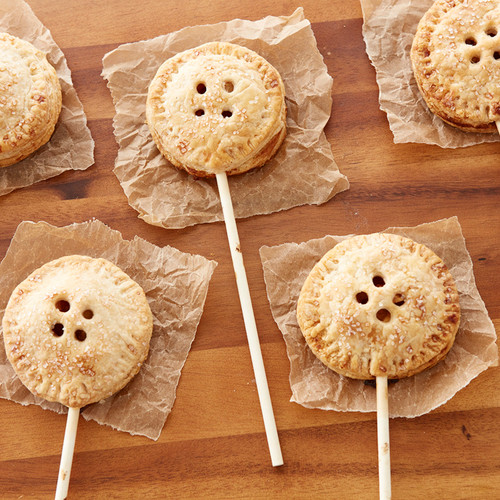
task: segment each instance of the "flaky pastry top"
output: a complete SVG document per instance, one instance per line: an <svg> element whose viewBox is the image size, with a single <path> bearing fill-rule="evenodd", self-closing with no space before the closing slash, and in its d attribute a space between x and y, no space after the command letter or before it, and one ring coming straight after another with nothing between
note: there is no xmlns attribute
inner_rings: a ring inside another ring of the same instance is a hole
<svg viewBox="0 0 500 500"><path fill-rule="evenodd" d="M460 313L458 294L453 278L442 260L428 248L407 238L391 234L373 234L358 236L344 240L322 257L306 279L299 297L297 311L298 323L311 350L324 364L340 374L359 379L371 379L377 376L401 378L415 374L436 363L445 356L452 345L458 328Z"/></svg>
<svg viewBox="0 0 500 500"><path fill-rule="evenodd" d="M55 70L47 60L46 55L28 42L6 33L0 33L0 166L7 166L17 162L29 155L48 141L53 132L60 113L62 100L60 84Z"/></svg>
<svg viewBox="0 0 500 500"><path fill-rule="evenodd" d="M464 130L479 132L497 132L495 121L500 120L500 2L496 0L437 0L420 21L411 49L411 56L415 77L423 96L431 110L445 121Z"/></svg>
<svg viewBox="0 0 500 500"><path fill-rule="evenodd" d="M34 394L50 401L56 401L70 407L81 407L108 397L122 388L138 372L148 353L152 329L152 314L142 288L118 267L105 259L96 259L79 255L73 255L54 260L36 270L15 288L8 303L2 322L5 347L8 358L23 384Z"/></svg>
<svg viewBox="0 0 500 500"><path fill-rule="evenodd" d="M212 175L219 172L238 173L258 165L249 164L248 159L255 156L273 140L283 139L286 113L284 85L278 71L262 57L249 49L234 44L222 42L211 42L175 55L162 64L150 85L147 102L147 121L153 137L161 152L175 165L191 173L203 176Z"/></svg>

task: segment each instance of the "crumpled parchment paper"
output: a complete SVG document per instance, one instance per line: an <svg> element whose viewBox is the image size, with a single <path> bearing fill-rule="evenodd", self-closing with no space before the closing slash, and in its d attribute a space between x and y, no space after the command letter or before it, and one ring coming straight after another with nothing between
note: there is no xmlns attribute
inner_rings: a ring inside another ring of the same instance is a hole
<svg viewBox="0 0 500 500"><path fill-rule="evenodd" d="M330 116L332 80L318 50L311 26L300 7L289 17L267 17L258 21L234 20L211 25L188 27L176 32L149 40L124 44L104 56L102 75L108 82L115 106L114 131L119 148L114 170L131 205L147 223L168 228L179 228L196 224L223 220L215 179L197 179L174 167L159 153L145 122L145 110L148 87L158 68L165 60L177 53L210 41L226 41L246 46L266 58L280 73L285 83L287 111L287 136L277 155L264 166L241 175L229 177L229 182L235 214L238 218L274 212L305 204L322 204L349 187L347 180L339 171L323 129Z"/></svg>
<svg viewBox="0 0 500 500"><path fill-rule="evenodd" d="M466 248L458 219L454 217L413 227L399 228L389 228L384 231L407 237L424 244L434 251L445 262L455 279L460 296L461 316L460 326L453 346L446 358L433 367L413 376L389 385L389 411L391 417L414 417L424 414L445 403L483 371L498 363L498 349L496 343L496 332L475 284L472 262ZM347 378L329 369L318 360L307 345L296 320L296 305L302 285L316 262L329 250L349 236L326 236L321 239L311 240L300 244L288 243L272 247L262 246L260 252L267 292L273 316L284 338L291 367L290 376L291 400L309 408L317 408L327 410L368 412L376 410L376 393L374 388L365 385L363 381Z"/></svg>
<svg viewBox="0 0 500 500"><path fill-rule="evenodd" d="M94 144L83 108L72 82L70 71L63 53L55 43L50 32L35 15L27 3L22 0L3 0L0 4L0 30L32 43L35 47L47 54L48 61L55 67L62 88L62 110L53 135L47 143L27 158L11 166L0 168L0 196L12 191L56 176L68 170L85 170L94 163Z"/></svg>
<svg viewBox="0 0 500 500"><path fill-rule="evenodd" d="M183 253L171 247L158 247L136 236L132 241L124 240L119 232L111 229L99 221L94 220L59 228L44 223L23 222L18 227L5 257L0 264L0 315L2 317L12 290L33 271L45 263L65 255L79 254L105 258L116 264L144 289L153 314L153 333L148 357L138 373L127 386L111 397L83 408L81 414L85 419L108 425L116 429L157 439L174 404L176 388L202 314L209 283L217 263L201 256ZM0 397L9 399L25 405L33 404L61 413L68 410L58 403L52 403L31 394L20 381L7 359L2 336L0 342Z"/></svg>

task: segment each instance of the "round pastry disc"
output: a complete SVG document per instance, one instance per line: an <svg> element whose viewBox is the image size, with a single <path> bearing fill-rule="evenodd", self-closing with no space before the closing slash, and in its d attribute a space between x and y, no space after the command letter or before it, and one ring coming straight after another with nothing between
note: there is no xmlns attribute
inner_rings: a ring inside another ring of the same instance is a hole
<svg viewBox="0 0 500 500"><path fill-rule="evenodd" d="M53 132L61 110L62 97L60 84L55 70L47 60L46 55L28 42L6 33L0 33L0 167L11 165L20 161L38 149L49 140Z"/></svg>
<svg viewBox="0 0 500 500"><path fill-rule="evenodd" d="M407 238L391 234L373 234L353 237L338 244L317 263L304 283L298 302L297 315L300 328L310 348L323 363L338 373L357 379L372 379L376 377L401 378L415 374L435 364L444 357L452 345L458 328L460 313L458 294L451 274L440 258L428 248Z"/></svg>
<svg viewBox="0 0 500 500"><path fill-rule="evenodd" d="M199 177L208 177L225 172L229 175L239 174L262 165L276 153L286 134L286 111L284 86L278 71L262 57L248 48L225 42L211 42L175 55L162 64L149 87L146 110L149 129L160 151L173 165Z"/></svg>
<svg viewBox="0 0 500 500"><path fill-rule="evenodd" d="M50 401L56 401L70 407L81 407L108 397L122 388L139 370L148 353L152 329L152 314L142 288L114 264L104 259L96 259L79 255L71 255L49 262L36 270L15 288L7 305L2 324L5 347L8 358L23 384L34 394Z"/></svg>
<svg viewBox="0 0 500 500"><path fill-rule="evenodd" d="M446 122L465 131L491 133L497 133L497 123L500 119L500 3L496 0L437 0L422 18L418 26L411 50L411 58L415 77L422 95L430 110Z"/></svg>

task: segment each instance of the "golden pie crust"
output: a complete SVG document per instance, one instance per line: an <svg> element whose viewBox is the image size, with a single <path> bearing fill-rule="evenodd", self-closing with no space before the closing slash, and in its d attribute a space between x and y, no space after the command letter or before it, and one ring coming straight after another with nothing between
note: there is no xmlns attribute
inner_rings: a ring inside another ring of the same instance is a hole
<svg viewBox="0 0 500 500"><path fill-rule="evenodd" d="M263 165L276 153L286 134L286 118L285 89L278 71L262 57L250 49L230 43L211 42L175 55L161 65L149 87L146 111L147 123L154 140L163 156L175 166L199 177L211 177L218 173L225 172L229 175L239 174Z"/></svg>
<svg viewBox="0 0 500 500"><path fill-rule="evenodd" d="M420 91L430 110L446 122L465 131L488 133L497 133L495 122L500 120L500 2L496 0L437 0L422 18L418 26L411 50L411 57L414 74Z"/></svg>
<svg viewBox="0 0 500 500"><path fill-rule="evenodd" d="M60 113L62 100L60 84L55 70L48 62L45 54L26 41L20 39L6 33L0 33L0 167L8 166L20 161L38 149L49 140L53 132Z"/></svg>
<svg viewBox="0 0 500 500"><path fill-rule="evenodd" d="M148 353L152 329L152 314L142 288L118 267L105 259L96 259L79 255L71 255L49 262L36 270L14 289L7 306L2 322L5 347L8 359L22 382L34 395L72 407L80 407L106 398L124 387L139 370Z"/></svg>
<svg viewBox="0 0 500 500"><path fill-rule="evenodd" d="M395 379L411 376L435 364L445 356L453 344L460 320L459 298L454 280L442 260L428 248L407 238L391 234L373 234L358 236L345 240L326 253L315 266L304 283L298 302L297 313L298 323L311 350L326 366L343 375L357 379L372 379L379 375Z"/></svg>

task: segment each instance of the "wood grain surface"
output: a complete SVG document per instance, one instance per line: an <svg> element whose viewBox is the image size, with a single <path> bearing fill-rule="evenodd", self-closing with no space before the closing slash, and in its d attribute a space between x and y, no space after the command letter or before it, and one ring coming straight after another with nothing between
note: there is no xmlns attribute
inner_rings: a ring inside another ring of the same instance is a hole
<svg viewBox="0 0 500 500"><path fill-rule="evenodd" d="M306 409L290 402L289 367L283 339L270 313L258 251L258 247L337 234L378 231L390 226L414 225L455 215L459 218L473 262L478 287L498 331L500 327L500 172L498 143L453 150L417 144L394 145L385 114L379 110L375 74L364 50L360 4L355 0L307 0L301 1L231 0L109 0L28 0L35 13L49 29L66 56L96 144L95 165L83 172L73 171L0 198L0 257L4 256L17 225L24 220L42 220L60 226L96 217L129 239L138 235L159 246L168 245L216 260L219 264L210 285L205 311L179 383L175 405L158 442L120 432L80 419L69 496L80 499L205 498L287 498L378 499L376 414L326 412ZM122 43L145 39L189 26L239 18L256 20L267 15L289 15L297 6L303 6L333 80L333 114L325 130L340 169L350 180L351 188L321 207L309 206L239 221L238 226L285 463L280 469L271 467L224 227L222 223L200 225L183 230L166 230L150 226L137 218L112 171L117 150L112 131L113 104L108 89L100 75L102 55ZM500 368L490 368L438 410L416 419L395 419L390 421L393 499L500 499ZM66 417L32 406L26 407L0 399L0 499L47 499L54 495Z"/></svg>

